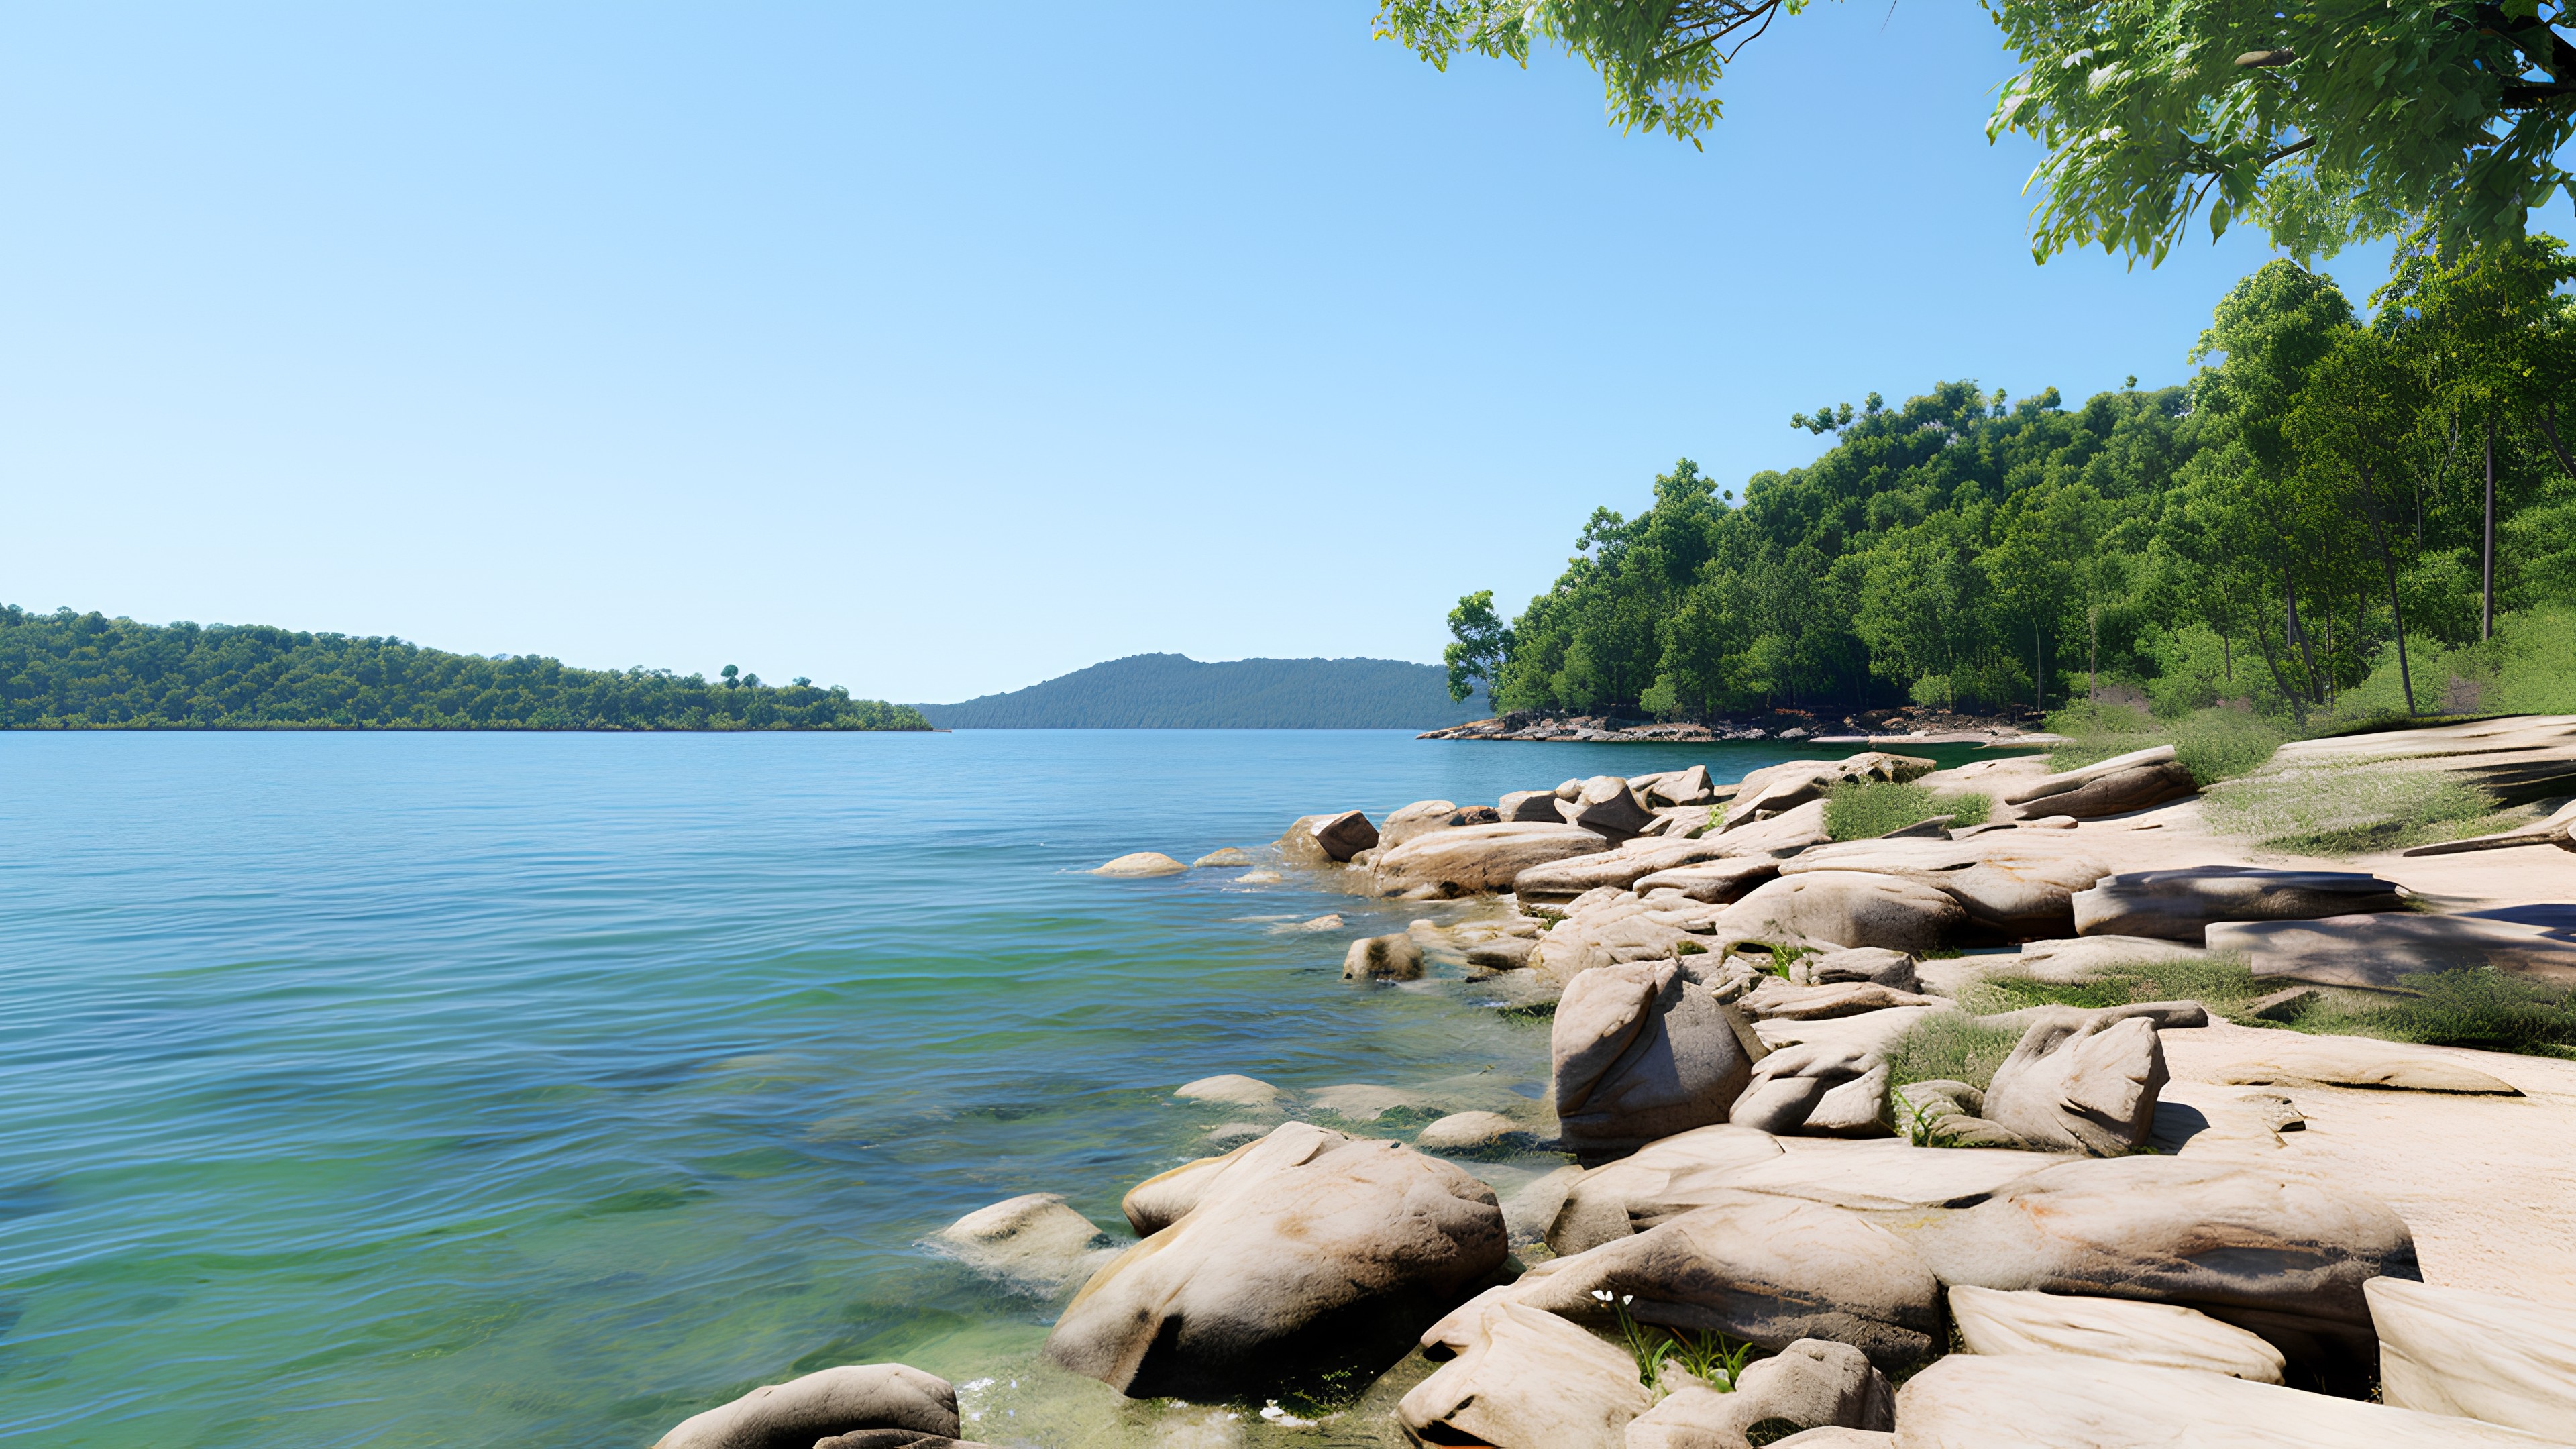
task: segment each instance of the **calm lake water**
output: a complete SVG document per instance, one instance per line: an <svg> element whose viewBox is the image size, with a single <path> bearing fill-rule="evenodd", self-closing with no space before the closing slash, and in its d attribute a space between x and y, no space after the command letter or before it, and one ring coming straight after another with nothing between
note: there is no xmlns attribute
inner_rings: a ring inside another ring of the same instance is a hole
<svg viewBox="0 0 2576 1449"><path fill-rule="evenodd" d="M1242 888L1224 871L1132 882L1079 873L1117 853L1263 845L1299 813L1441 798L1469 803L1579 775L1708 763L1723 780L1800 752L1774 744L1670 747L1422 742L1396 732L1088 731L849 736L0 734L0 1439L97 1446L631 1446L756 1384L833 1363L899 1359L971 1383L972 1434L1006 1445L1378 1444L1382 1404L1363 1404L1319 1435L1117 1396L1036 1363L1053 1304L1015 1295L915 1246L924 1234L1001 1197L1050 1190L1124 1237L1119 1194L1187 1156L1216 1117L1170 1100L1181 1081L1239 1071L1294 1088L1467 1079L1534 1094L1546 1068L1546 1021L1506 1014L1476 985L1345 986L1337 972L1347 939L1462 907L1365 903L1306 882ZM1350 930L1303 936L1270 928L1332 910ZM1551 1164L1477 1165L1500 1182Z"/></svg>

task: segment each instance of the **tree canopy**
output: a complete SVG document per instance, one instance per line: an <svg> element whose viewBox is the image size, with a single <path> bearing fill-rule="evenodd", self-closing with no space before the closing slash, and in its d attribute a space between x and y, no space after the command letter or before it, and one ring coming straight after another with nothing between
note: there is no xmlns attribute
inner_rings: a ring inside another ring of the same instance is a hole
<svg viewBox="0 0 2576 1449"><path fill-rule="evenodd" d="M492 658L427 649L398 639L182 622L160 627L66 609L48 614L0 605L0 726L12 728L376 728L569 730L928 729L912 708L851 697L846 689L767 685L729 665L718 680L662 670L588 671L530 654Z"/></svg>
<svg viewBox="0 0 2576 1449"><path fill-rule="evenodd" d="M1643 514L1595 509L1563 575L1507 626L1481 591L1452 613L1452 679L1491 678L1497 706L1698 716L1784 705L2056 705L2109 681L2138 685L2177 707L2230 698L2301 716L2391 665L2407 707L2419 707L2404 642L2467 643L2488 632L2494 610L2576 597L2576 461L2561 444L2557 416L2576 396L2576 304L2551 289L2574 268L2556 241L2543 237L2442 257L2420 236L2366 322L2331 279L2286 259L2267 264L2221 298L2192 358L2201 368L2187 387L2104 392L2071 409L2053 387L2018 400L1957 380L1891 407L1876 395L1791 419L1836 441L1808 467L1754 475L1736 506L1688 459L1657 478Z"/></svg>
<svg viewBox="0 0 2576 1449"><path fill-rule="evenodd" d="M2028 135L2045 146L2031 231L2037 258L2087 244L2157 263L2199 218L2216 237L2241 220L2264 226L2280 247L2305 260L2332 254L2344 243L2429 224L2445 250L2521 237L2527 215L2570 183L2556 156L2576 131L2576 0L2508 0L2501 4L2432 0L2329 0L2291 8L2259 0L1982 0L2023 69L2003 87L1987 129ZM1533 43L1555 44L1602 75L1612 122L1694 141L1721 118L1717 84L1742 47L1805 0L1382 0L1375 28L1440 68L1461 51L1526 62Z"/></svg>

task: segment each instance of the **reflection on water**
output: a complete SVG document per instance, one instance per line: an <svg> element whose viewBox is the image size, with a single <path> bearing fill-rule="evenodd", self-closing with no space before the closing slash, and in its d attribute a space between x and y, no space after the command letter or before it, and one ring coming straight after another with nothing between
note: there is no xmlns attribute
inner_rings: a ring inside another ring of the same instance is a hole
<svg viewBox="0 0 2576 1449"><path fill-rule="evenodd" d="M1401 989L1342 984L1338 958L1349 937L1478 912L1475 903L1373 903L1301 879L1243 888L1227 872L1109 881L1079 871L1121 852L1258 845L1310 810L1485 799L1574 775L1708 762L1728 780L1788 748L1434 744L1380 732L998 732L923 736L688 737L214 734L0 736L0 1362L0 1436L68 1446L644 1445L675 1421L758 1383L828 1364L900 1358L967 1384L975 1432L1004 1445L1380 1444L1409 1367L1316 1430L1273 1429L1256 1410L1129 1403L1035 1359L1053 1310L916 1247L923 1234L1000 1197L1049 1190L1121 1235L1124 1188L1190 1156L1225 1112L1173 1102L1176 1083L1236 1071L1302 1090L1355 1081L1406 1087L1447 1108L1538 1089L1548 1023L1450 975ZM1506 1191L1555 1160L1473 1164ZM1342 931L1272 932L1335 911Z"/></svg>

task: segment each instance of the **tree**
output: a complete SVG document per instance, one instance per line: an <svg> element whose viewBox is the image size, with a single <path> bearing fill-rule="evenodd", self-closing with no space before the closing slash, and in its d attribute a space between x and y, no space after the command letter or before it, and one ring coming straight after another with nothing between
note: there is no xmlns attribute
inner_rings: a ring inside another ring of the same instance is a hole
<svg viewBox="0 0 2576 1449"><path fill-rule="evenodd" d="M2005 86L1989 122L1990 137L2014 130L2037 138L2049 152L2031 180L2044 189L2031 232L2037 258L2088 244L2158 263L2199 216L2220 236L2238 219L2255 221L2297 257L2331 255L2343 242L2402 231L2412 218L2429 221L2447 244L2519 238L2527 215L2571 182L2556 154L2576 133L2576 48L2559 32L2576 28L2576 0L2437 3L2433 0L2333 0L2303 8L2246 0L2170 5L2141 0L1983 0L2024 69ZM1722 115L1714 89L1743 46L1805 0L1381 0L1375 29L1442 69L1460 51L1526 62L1533 43L1555 43L1602 75L1611 123L1693 141Z"/></svg>
<svg viewBox="0 0 2576 1449"><path fill-rule="evenodd" d="M1491 589L1465 595L1447 619L1454 640L1443 651L1448 673L1448 691L1453 701L1465 701L1481 683L1492 697L1502 662L1512 647L1512 632L1494 611Z"/></svg>
<svg viewBox="0 0 2576 1449"><path fill-rule="evenodd" d="M2382 569L2391 613L2401 683L2409 714L2417 713L2408 661L2405 619L2397 575L2405 537L2394 525L2394 491L2401 482L2414 433L2427 411L2428 396L2421 368L2387 334L2353 327L2339 337L2334 348L2312 368L2308 386L2288 416L2285 430L2303 458L2303 474L2324 497L2333 499L2363 523Z"/></svg>

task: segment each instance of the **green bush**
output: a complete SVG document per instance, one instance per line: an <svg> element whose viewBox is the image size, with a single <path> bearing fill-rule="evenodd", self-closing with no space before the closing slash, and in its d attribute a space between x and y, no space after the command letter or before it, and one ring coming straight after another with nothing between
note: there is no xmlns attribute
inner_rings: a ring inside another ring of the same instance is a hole
<svg viewBox="0 0 2576 1449"><path fill-rule="evenodd" d="M2053 748L2049 758L2052 771L2077 769L2118 755L2165 744L2173 744L2178 758L2203 786L2249 773L2264 764L2291 735L2279 725L2248 710L2219 706L2198 709L2168 721L2159 721L2144 708L2108 702L2100 706L2078 705L2048 717L2050 731L2068 736L2070 742Z"/></svg>
<svg viewBox="0 0 2576 1449"><path fill-rule="evenodd" d="M1953 829L1984 823L1992 816L1992 797L1982 794L1940 795L1919 784L1880 781L1838 786L1828 791L1826 802L1826 828L1831 839L1839 841L1877 838L1935 816L1949 815Z"/></svg>

